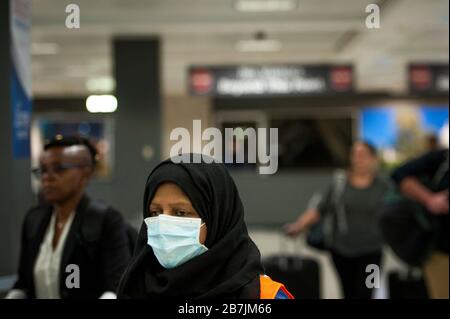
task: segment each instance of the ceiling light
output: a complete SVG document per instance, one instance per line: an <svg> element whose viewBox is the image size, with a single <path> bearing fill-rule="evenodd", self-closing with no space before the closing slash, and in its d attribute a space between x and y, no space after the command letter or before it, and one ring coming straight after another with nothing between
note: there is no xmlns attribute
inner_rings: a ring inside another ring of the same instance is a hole
<svg viewBox="0 0 450 319"><path fill-rule="evenodd" d="M297 6L297 1L291 0L239 0L235 2L235 10L242 12L267 12L286 11L290 11L294 10Z"/></svg>
<svg viewBox="0 0 450 319"><path fill-rule="evenodd" d="M96 93L107 93L112 92L115 88L115 81L112 77L108 76L104 76L100 77L90 78L86 81L86 87L89 92Z"/></svg>
<svg viewBox="0 0 450 319"><path fill-rule="evenodd" d="M86 106L87 110L91 113L111 113L116 111L118 103L116 97L112 95L90 95L86 100Z"/></svg>
<svg viewBox="0 0 450 319"><path fill-rule="evenodd" d="M34 55L54 55L59 53L60 49L59 45L55 43L32 43L31 48L31 53Z"/></svg>
<svg viewBox="0 0 450 319"><path fill-rule="evenodd" d="M277 40L255 40L251 39L253 40L243 40L239 41L236 45L236 50L240 52L273 52L280 51L282 47L281 42Z"/></svg>

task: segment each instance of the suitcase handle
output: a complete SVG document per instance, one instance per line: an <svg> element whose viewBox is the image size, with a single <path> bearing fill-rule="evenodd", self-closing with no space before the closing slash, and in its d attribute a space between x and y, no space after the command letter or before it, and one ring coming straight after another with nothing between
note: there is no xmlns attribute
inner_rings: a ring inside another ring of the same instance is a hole
<svg viewBox="0 0 450 319"><path fill-rule="evenodd" d="M407 269L400 272L400 278L405 281L410 279L415 280L417 280L423 277L423 273L421 269L420 268L408 267Z"/></svg>
<svg viewBox="0 0 450 319"><path fill-rule="evenodd" d="M283 231L278 232L278 242L279 252L282 254L291 255L295 255L298 250L300 238L298 237L293 238L286 235L285 235Z"/></svg>
<svg viewBox="0 0 450 319"><path fill-rule="evenodd" d="M292 266L298 269L302 269L303 263L300 255L296 254L299 244L299 238L292 238L285 235L284 232L280 232L278 238L279 250L279 254L280 258L278 258L279 267L282 269L287 269ZM292 259L289 257L294 257L295 255L296 259Z"/></svg>

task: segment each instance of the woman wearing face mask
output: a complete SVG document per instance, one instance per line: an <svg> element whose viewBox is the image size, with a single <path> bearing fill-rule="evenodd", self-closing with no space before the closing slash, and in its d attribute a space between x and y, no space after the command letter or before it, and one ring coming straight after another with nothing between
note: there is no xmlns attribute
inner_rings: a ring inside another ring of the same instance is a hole
<svg viewBox="0 0 450 319"><path fill-rule="evenodd" d="M263 274L259 250L248 235L244 219L244 210L236 187L231 177L223 165L214 163L208 164L200 157L202 163L178 164L176 158L164 162L155 168L148 178L144 195L144 223L141 229L134 256L119 285L118 298L146 298L151 299L175 297L186 298L202 298L293 299L291 295L282 284L273 281Z"/></svg>

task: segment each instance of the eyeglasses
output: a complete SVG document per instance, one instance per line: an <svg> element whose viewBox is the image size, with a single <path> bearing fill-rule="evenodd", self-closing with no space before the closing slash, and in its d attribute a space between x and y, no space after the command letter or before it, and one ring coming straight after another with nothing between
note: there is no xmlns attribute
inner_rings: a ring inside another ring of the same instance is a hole
<svg viewBox="0 0 450 319"><path fill-rule="evenodd" d="M47 167L43 166L32 169L32 174L37 178L41 178L43 174L48 173L46 174L53 175L59 175L66 171L70 169L87 167L89 165L81 164L63 163L65 164L57 164L50 167Z"/></svg>

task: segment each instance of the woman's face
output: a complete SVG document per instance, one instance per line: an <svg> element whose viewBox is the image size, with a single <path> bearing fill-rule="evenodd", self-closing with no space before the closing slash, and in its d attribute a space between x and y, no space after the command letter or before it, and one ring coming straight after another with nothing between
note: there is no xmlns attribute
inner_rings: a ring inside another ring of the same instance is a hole
<svg viewBox="0 0 450 319"><path fill-rule="evenodd" d="M194 209L190 200L183 191L183 190L173 183L165 183L159 186L148 208L148 217L153 217L162 214L179 217L197 218L201 218L195 209ZM202 245L205 243L207 234L207 228L205 223L200 229L200 236L199 240Z"/></svg>
<svg viewBox="0 0 450 319"><path fill-rule="evenodd" d="M375 171L377 166L377 159L375 155L370 152L369 148L365 144L360 142L356 142L353 146L351 152L351 162L353 170L360 172L369 172L371 173Z"/></svg>

